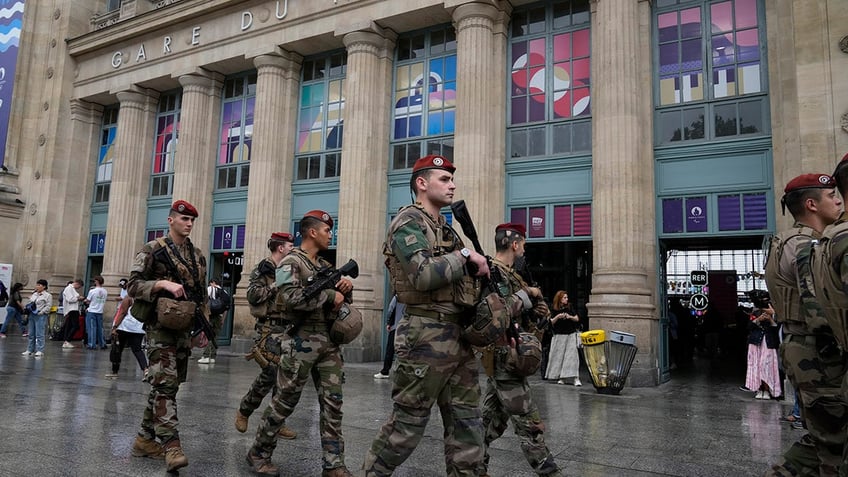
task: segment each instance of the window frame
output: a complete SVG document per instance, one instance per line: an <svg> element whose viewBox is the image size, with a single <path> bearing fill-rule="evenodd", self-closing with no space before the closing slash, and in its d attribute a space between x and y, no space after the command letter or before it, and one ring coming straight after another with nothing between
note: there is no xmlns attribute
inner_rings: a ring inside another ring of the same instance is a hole
<svg viewBox="0 0 848 477"><path fill-rule="evenodd" d="M247 189L249 185L250 156L252 152L252 134L254 123L257 80L257 72L254 70L231 76L225 80L222 95L221 114L219 124L218 146L215 158L215 175L214 192L227 192ZM239 126L240 130L237 143L230 140L233 136L229 134L224 142L225 126L227 105L241 102L241 110L238 122L245 125ZM239 157L229 162L221 163L221 150L226 147L230 149L234 143L237 147ZM236 94L237 83L241 85L241 92ZM246 159L242 156L246 150L248 155ZM246 124L249 117L250 123Z"/></svg>
<svg viewBox="0 0 848 477"><path fill-rule="evenodd" d="M151 174L148 198L172 197L173 193L173 182L176 154L178 148L182 93L181 89L160 94L155 123L156 127L151 165ZM170 150L160 151L160 140L170 133L173 137L168 144L172 142L174 147ZM169 116L172 130L163 134L159 129L160 121L168 121ZM166 164L164 172L155 172L156 162L164 159Z"/></svg>
<svg viewBox="0 0 848 477"><path fill-rule="evenodd" d="M100 134L100 140L94 178L94 187L92 201L93 206L109 204L112 175L113 162L109 156L110 152L114 154L114 148L117 137L118 121L120 110L120 105L113 105L104 108L102 115ZM101 174L108 177L108 179L100 179Z"/></svg>

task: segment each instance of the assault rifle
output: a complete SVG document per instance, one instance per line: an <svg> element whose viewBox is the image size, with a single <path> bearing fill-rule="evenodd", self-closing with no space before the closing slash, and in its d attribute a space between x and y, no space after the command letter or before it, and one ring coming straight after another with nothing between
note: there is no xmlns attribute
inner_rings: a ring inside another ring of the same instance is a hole
<svg viewBox="0 0 848 477"><path fill-rule="evenodd" d="M492 292L496 293L503 298L500 289L498 285L504 281L499 269L492 262L492 257L485 254L480 243L477 231L464 200L458 200L450 205L454 219L460 224L464 234L470 240L476 252L481 255L485 256L490 272L490 277L484 282L487 288ZM514 338L517 345L519 338L518 324L512 318L506 331L508 338ZM470 261L465 265L469 268L469 272L474 272L474 266Z"/></svg>
<svg viewBox="0 0 848 477"><path fill-rule="evenodd" d="M346 264L336 270L331 267L326 267L319 270L315 277L314 281L303 289L303 300L308 301L320 294L323 290L335 288L336 285L343 276L348 276L354 279L358 277L359 271L357 262L351 258ZM288 330L288 334L293 337L295 336L306 319L302 317L295 320L293 324Z"/></svg>
<svg viewBox="0 0 848 477"><path fill-rule="evenodd" d="M542 334L549 325L549 321L545 319L538 320L535 316L532 310L526 310L522 312L522 324L532 332L538 331ZM533 278L529 263L524 255L521 257L517 257L513 266L516 271L529 286L538 288L539 284Z"/></svg>

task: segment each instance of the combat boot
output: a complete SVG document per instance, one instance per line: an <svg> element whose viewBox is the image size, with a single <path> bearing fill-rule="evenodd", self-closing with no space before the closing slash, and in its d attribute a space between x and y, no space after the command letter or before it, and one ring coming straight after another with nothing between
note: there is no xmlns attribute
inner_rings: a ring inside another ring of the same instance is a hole
<svg viewBox="0 0 848 477"><path fill-rule="evenodd" d="M188 465L187 457L184 454L178 439L174 439L166 444L165 449L165 459L168 472L172 472Z"/></svg>
<svg viewBox="0 0 848 477"><path fill-rule="evenodd" d="M322 473L322 477L354 477L345 466L338 467L331 469L324 469Z"/></svg>
<svg viewBox="0 0 848 477"><path fill-rule="evenodd" d="M249 417L244 415L238 410L237 410L235 422L235 427L238 432L242 433L246 432L248 425L248 421Z"/></svg>
<svg viewBox="0 0 848 477"><path fill-rule="evenodd" d="M278 432L278 437L289 440L295 439L297 437L297 433L284 425Z"/></svg>
<svg viewBox="0 0 848 477"><path fill-rule="evenodd" d="M131 454L136 457L146 457L158 459L162 459L164 455L164 451L161 445L153 439L148 439L141 436L137 436L133 444Z"/></svg>
<svg viewBox="0 0 848 477"><path fill-rule="evenodd" d="M256 455L254 455L250 450L245 458L252 472L260 476L273 477L277 477L280 475L278 467L271 462L270 458L266 458Z"/></svg>

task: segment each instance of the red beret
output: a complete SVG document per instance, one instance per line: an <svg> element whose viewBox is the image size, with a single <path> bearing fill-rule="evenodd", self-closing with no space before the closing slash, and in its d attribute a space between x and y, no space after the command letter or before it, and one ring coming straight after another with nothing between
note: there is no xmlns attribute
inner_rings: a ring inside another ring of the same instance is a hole
<svg viewBox="0 0 848 477"><path fill-rule="evenodd" d="M332 227L334 222L331 217L327 212L320 210L313 210L304 214L304 218L311 217L319 220L323 222Z"/></svg>
<svg viewBox="0 0 848 477"><path fill-rule="evenodd" d="M505 223L497 226L495 230L496 233L505 230L509 230L514 232L522 236L522 237L526 237L526 229L523 224L515 223Z"/></svg>
<svg viewBox="0 0 848 477"><path fill-rule="evenodd" d="M273 232L269 240L276 241L289 242L294 243L294 238L290 233L282 232Z"/></svg>
<svg viewBox="0 0 848 477"><path fill-rule="evenodd" d="M783 192L788 193L802 189L817 188L833 188L837 186L834 180L830 175L812 173L814 174L804 174L796 177L788 182Z"/></svg>
<svg viewBox="0 0 848 477"><path fill-rule="evenodd" d="M428 155L421 158L416 161L413 167L413 174L421 170L434 169L442 169L454 174L455 169L456 169L454 165L444 157L439 155Z"/></svg>
<svg viewBox="0 0 848 477"><path fill-rule="evenodd" d="M185 200L176 200L172 205L171 210L183 215L198 217L198 213L197 209Z"/></svg>

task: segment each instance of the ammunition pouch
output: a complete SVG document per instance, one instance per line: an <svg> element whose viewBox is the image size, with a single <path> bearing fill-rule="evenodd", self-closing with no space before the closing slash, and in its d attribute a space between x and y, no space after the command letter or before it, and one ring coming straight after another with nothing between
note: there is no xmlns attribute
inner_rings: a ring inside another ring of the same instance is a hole
<svg viewBox="0 0 848 477"><path fill-rule="evenodd" d="M536 373L541 366L542 350L541 343L532 333L521 332L515 348L510 347L506 361L505 370L512 374L524 377L530 376Z"/></svg>
<svg viewBox="0 0 848 477"><path fill-rule="evenodd" d="M471 323L463 328L462 333L463 339L472 345L484 347L494 343L502 336L510 322L510 314L505 300L499 295L493 292L484 297L476 306L476 312Z"/></svg>
<svg viewBox="0 0 848 477"><path fill-rule="evenodd" d="M156 300L152 301L153 302L140 299L135 299L131 305L130 312L135 319L142 323L146 323L154 321L156 317Z"/></svg>
<svg viewBox="0 0 848 477"><path fill-rule="evenodd" d="M177 300L169 298L159 297L156 303L156 314L159 324L164 328L176 331L188 331L192 329L193 322L197 306L196 302L185 300Z"/></svg>

